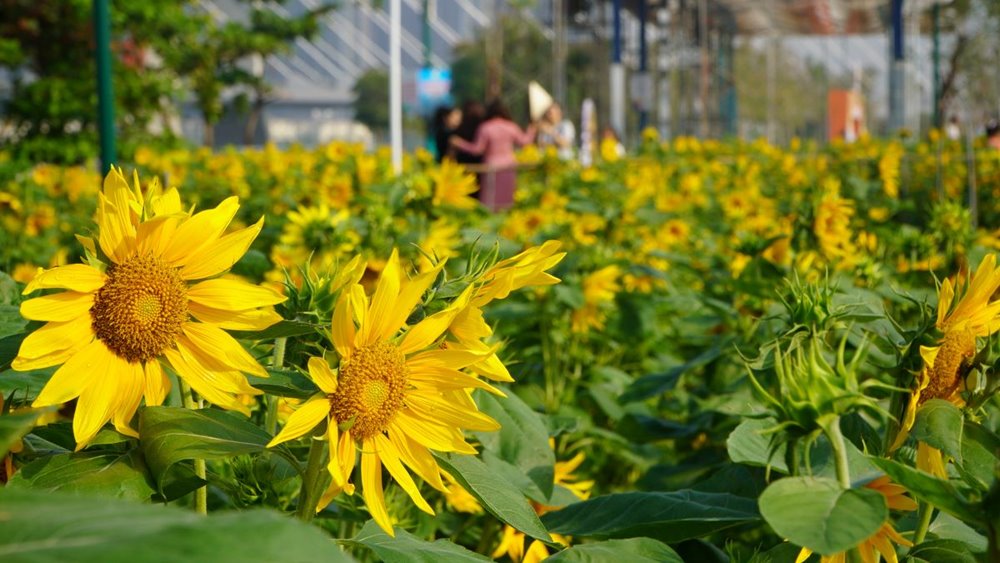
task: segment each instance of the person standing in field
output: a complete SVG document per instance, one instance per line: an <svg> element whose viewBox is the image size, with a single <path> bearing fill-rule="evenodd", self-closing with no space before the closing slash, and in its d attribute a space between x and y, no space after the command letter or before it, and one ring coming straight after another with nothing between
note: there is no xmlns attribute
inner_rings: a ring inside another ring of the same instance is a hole
<svg viewBox="0 0 1000 563"><path fill-rule="evenodd" d="M555 147L560 160L572 160L575 156L574 146L575 136L575 128L572 122L564 118L561 106L557 103L553 103L543 115L538 127L538 136L537 143L540 149L550 146Z"/></svg>
<svg viewBox="0 0 1000 563"><path fill-rule="evenodd" d="M513 204L513 197L516 186L517 162L515 155L515 147L531 143L535 136L535 125L530 125L527 130L523 130L512 120L509 110L501 100L497 99L490 103L487 109L487 118L478 128L474 139L471 143L457 135L451 137L452 144L459 150L475 155L482 155L485 170L481 179L481 190L480 199L492 212L508 208Z"/></svg>

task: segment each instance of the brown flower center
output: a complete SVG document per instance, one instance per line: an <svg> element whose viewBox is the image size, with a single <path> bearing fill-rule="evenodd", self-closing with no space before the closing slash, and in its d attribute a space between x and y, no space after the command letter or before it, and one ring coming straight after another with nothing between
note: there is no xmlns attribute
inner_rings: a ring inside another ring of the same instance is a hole
<svg viewBox="0 0 1000 563"><path fill-rule="evenodd" d="M976 354L976 342L975 335L969 330L946 333L941 341L941 346L934 361L934 365L929 370L929 380L927 388L921 393L921 404L931 399L937 398L949 400L959 388L963 381L962 372L970 358Z"/></svg>
<svg viewBox="0 0 1000 563"><path fill-rule="evenodd" d="M109 266L106 282L96 293L94 304L90 310L93 328L97 337L115 354L133 363L153 359L165 349L173 345L188 317L186 285L175 268L170 267L160 260L150 255L141 256L137 255L120 264Z"/></svg>
<svg viewBox="0 0 1000 563"><path fill-rule="evenodd" d="M353 436L362 440L369 438L385 430L395 414L403 406L408 374L404 356L395 345L387 342L379 342L357 349L348 361L342 363L339 371L337 392L330 396L331 414L340 425L354 421L350 428Z"/></svg>

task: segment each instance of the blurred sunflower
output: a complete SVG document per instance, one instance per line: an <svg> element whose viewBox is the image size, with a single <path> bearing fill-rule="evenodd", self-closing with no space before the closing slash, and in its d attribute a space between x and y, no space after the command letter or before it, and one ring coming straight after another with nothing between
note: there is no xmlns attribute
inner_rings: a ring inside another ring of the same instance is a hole
<svg viewBox="0 0 1000 563"><path fill-rule="evenodd" d="M467 171L464 166L450 160L446 159L436 168L428 172L428 176L434 183L432 202L435 206L446 205L461 209L475 209L478 205L478 201L470 196L477 191L478 187L475 176Z"/></svg>
<svg viewBox="0 0 1000 563"><path fill-rule="evenodd" d="M936 345L919 347L923 364L903 418L902 427L892 449L898 448L906 439L913 426L918 409L930 399L943 399L959 405L964 404L960 394L968 363L977 353L977 338L990 336L1000 330L1000 300L991 300L1000 286L1000 270L996 263L996 255L988 254L967 283L961 278L954 282L948 278L940 285L935 328L941 333ZM946 477L940 451L922 443L918 447L918 467L941 477Z"/></svg>
<svg viewBox="0 0 1000 563"><path fill-rule="evenodd" d="M282 431L270 442L269 447L307 434L325 420L328 424L325 437L329 442L331 483L319 503L320 510L342 491L352 494L355 486L350 482L356 459L360 455L362 492L370 514L386 533L393 536L392 520L385 505L382 477L383 465L421 511L434 514L410 474L410 470L440 492L447 490L431 450L474 455L477 451L463 438L463 430L493 431L499 429L499 423L479 411L469 392L477 388L502 396L500 391L461 370L482 359L482 355L466 351L441 349L438 342L457 314L467 305L472 293L467 290L452 305L406 329L405 322L440 272L444 263L410 280L402 280L398 254L394 251L380 276L371 299L355 281L344 288L335 309L331 329L331 341L340 358L338 369L332 370L324 358L309 359L309 374L321 390L291 415Z"/></svg>
<svg viewBox="0 0 1000 563"><path fill-rule="evenodd" d="M12 368L23 371L60 365L34 402L33 407L57 405L79 397L72 426L78 449L83 448L110 419L121 434L138 436L129 424L143 396L148 406L161 404L171 385L159 362L164 358L176 373L206 400L222 407L249 413L236 395L257 392L249 385L241 371L265 377L268 373L224 329L260 331L281 319L270 307L285 300L273 291L238 280L219 277L242 257L263 226L263 218L252 226L223 236L239 206L235 196L225 200L217 208L194 214L182 210L176 189L162 194L155 184L147 200L143 200L137 176L132 190L119 170L113 170L106 178L99 200L97 246L92 239L80 237L92 259L90 264L75 264L53 268L37 274L24 290L25 295L44 288L68 290L23 301L20 311L23 317L48 323L25 338ZM106 268L96 259L98 247L109 263Z"/></svg>

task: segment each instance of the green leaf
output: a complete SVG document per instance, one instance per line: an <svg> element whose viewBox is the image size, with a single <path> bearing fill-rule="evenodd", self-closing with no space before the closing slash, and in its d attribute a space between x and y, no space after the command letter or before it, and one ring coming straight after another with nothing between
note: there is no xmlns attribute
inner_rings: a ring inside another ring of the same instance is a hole
<svg viewBox="0 0 1000 563"><path fill-rule="evenodd" d="M780 445L772 455L771 435L762 435L763 431L774 427L777 423L772 419L748 419L741 422L730 434L726 443L729 456L732 462L764 467L769 466L773 469L784 473L788 472L785 457L786 445Z"/></svg>
<svg viewBox="0 0 1000 563"><path fill-rule="evenodd" d="M230 331L230 334L235 338L243 340L272 340L278 338L285 338L314 333L321 329L320 325L296 321L283 320L261 331Z"/></svg>
<svg viewBox="0 0 1000 563"><path fill-rule="evenodd" d="M191 459L218 459L263 451L272 437L241 415L214 409L192 410L168 407L146 407L140 411L139 431L141 438L140 442L145 458L159 489L163 493L168 470L178 462Z"/></svg>
<svg viewBox="0 0 1000 563"><path fill-rule="evenodd" d="M552 532L567 535L593 537L600 539L611 538L648 537L671 543L702 536L739 524L759 520L756 501L726 493L713 493L684 490L671 492L635 492L607 495L570 505L558 511L548 513L541 519Z"/></svg>
<svg viewBox="0 0 1000 563"><path fill-rule="evenodd" d="M916 498L934 505L944 511L949 513L965 522L981 525L985 520L981 507L969 502L950 482L939 479L929 474L892 460L880 458L872 458L872 462L884 471L894 481L903 486Z"/></svg>
<svg viewBox="0 0 1000 563"><path fill-rule="evenodd" d="M559 552L550 557L545 561L556 563L601 563L609 561L627 561L631 563L684 563L677 553L664 543L648 538L632 538L619 540L609 540L602 542L578 545Z"/></svg>
<svg viewBox="0 0 1000 563"><path fill-rule="evenodd" d="M251 375L247 377L249 383L254 387L271 395L301 399L306 399L319 392L319 388L307 377L298 371L289 370L267 369L269 377L265 378Z"/></svg>
<svg viewBox="0 0 1000 563"><path fill-rule="evenodd" d="M16 357L20 348L21 344L27 335L22 333L4 338L0 338L0 370L9 368L12 362ZM2 375L0 375L0 381L2 381Z"/></svg>
<svg viewBox="0 0 1000 563"><path fill-rule="evenodd" d="M941 399L932 399L925 404L917 411L915 420L911 433L914 438L940 450L961 463L962 457L962 448L963 416L961 410L951 403Z"/></svg>
<svg viewBox="0 0 1000 563"><path fill-rule="evenodd" d="M850 549L876 532L889 516L884 495L866 488L844 489L833 479L808 477L787 477L774 482L764 491L759 500L761 513L777 534L793 543L824 555L831 555Z"/></svg>
<svg viewBox="0 0 1000 563"><path fill-rule="evenodd" d="M18 283L5 272L0 271L0 305L18 305L21 300L21 293L18 287Z"/></svg>
<svg viewBox="0 0 1000 563"><path fill-rule="evenodd" d="M480 432L475 434L482 444L484 449L493 452L502 460L508 462L519 469L532 480L547 500L553 492L555 456L548 442L548 432L543 418L515 394L508 391L506 399L483 392L477 393L477 402L482 412L490 416L501 424L501 430L494 432Z"/></svg>
<svg viewBox="0 0 1000 563"><path fill-rule="evenodd" d="M964 479L972 485L983 490L988 490L995 478L995 473L998 462L997 456L1000 455L1000 437L981 425L970 421L966 421L962 438L962 461L957 464Z"/></svg>
<svg viewBox="0 0 1000 563"><path fill-rule="evenodd" d="M107 453L89 452L60 454L39 458L24 466L12 477L7 486L13 489L28 489L54 492L61 491L88 494L99 494L103 496L148 501L155 492L145 467L136 450L125 453Z"/></svg>
<svg viewBox="0 0 1000 563"><path fill-rule="evenodd" d="M16 393L15 398L20 399L31 400L38 396L38 395L50 379L56 368L54 367L22 372L10 369L0 373L0 393L6 397L12 393Z"/></svg>
<svg viewBox="0 0 1000 563"><path fill-rule="evenodd" d="M38 417L46 413L48 409L33 409L25 412L6 414L0 413L0 458L4 457L18 441L26 435L34 428L34 424Z"/></svg>
<svg viewBox="0 0 1000 563"><path fill-rule="evenodd" d="M442 538L431 543L421 539L400 528L394 528L395 537L390 537L373 521L368 521L356 537L348 541L362 545L372 550L378 559L387 563L401 562L414 563L490 562L492 560Z"/></svg>
<svg viewBox="0 0 1000 563"><path fill-rule="evenodd" d="M939 512L929 527L929 533L936 539L947 539L962 542L972 553L984 553L988 547L988 542L985 536L970 527L957 518L945 512Z"/></svg>
<svg viewBox="0 0 1000 563"><path fill-rule="evenodd" d="M552 541L534 510L527 501L523 493L510 484L506 479L492 471L480 460L474 456L449 454L434 454L443 467L489 512L502 521L532 537L547 542Z"/></svg>
<svg viewBox="0 0 1000 563"><path fill-rule="evenodd" d="M932 563L977 563L977 559L963 542L952 540L935 540L925 542L913 548L907 555L914 561Z"/></svg>
<svg viewBox="0 0 1000 563"><path fill-rule="evenodd" d="M21 316L19 310L19 306L13 305L0 305L0 338L4 338L22 333L29 322Z"/></svg>
<svg viewBox="0 0 1000 563"><path fill-rule="evenodd" d="M705 366L719 358L732 342L732 337L718 338L714 344L683 364L673 367L662 373L647 375L639 378L632 383L619 400L622 404L634 401L638 401L659 395L675 386L682 375L690 370Z"/></svg>
<svg viewBox="0 0 1000 563"><path fill-rule="evenodd" d="M322 531L276 512L263 510L214 514L206 518L191 511L168 506L153 506L115 499L7 489L0 489L0 516L4 520L0 530L0 560L41 563L71 561L99 561L103 563L131 563L137 560L152 561L211 561L215 563L244 563L248 561L316 561L347 562L352 560Z"/></svg>

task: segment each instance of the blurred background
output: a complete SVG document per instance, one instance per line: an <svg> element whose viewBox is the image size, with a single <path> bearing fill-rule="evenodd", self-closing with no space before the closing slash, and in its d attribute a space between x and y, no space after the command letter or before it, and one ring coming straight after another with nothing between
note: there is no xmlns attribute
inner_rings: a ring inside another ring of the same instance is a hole
<svg viewBox="0 0 1000 563"><path fill-rule="evenodd" d="M655 128L664 139L688 134L703 138L765 138L779 144L798 138L826 141L863 135L922 134L934 127L978 135L1000 108L1000 1L987 0L400 0L401 85L406 149L425 145L427 117L440 105L502 96L522 124L527 121L527 84L538 81L578 124L584 99L593 99L599 124L610 125L629 146L647 126ZM207 145L318 144L345 138L374 146L388 139L391 0L198 1L148 0L0 0L0 140L14 156L53 162L81 162L98 154L98 103L95 58L94 5L108 3L115 127L121 154L150 143Z"/></svg>

